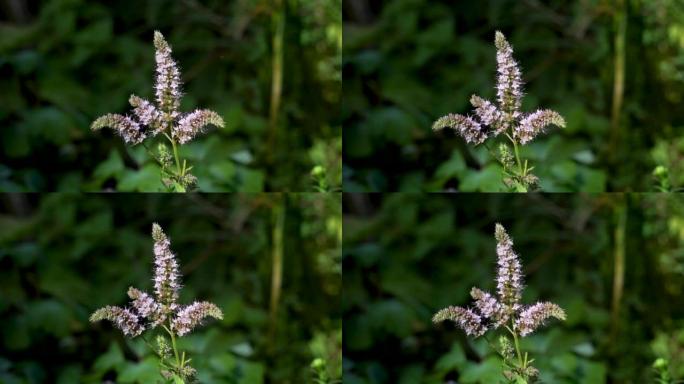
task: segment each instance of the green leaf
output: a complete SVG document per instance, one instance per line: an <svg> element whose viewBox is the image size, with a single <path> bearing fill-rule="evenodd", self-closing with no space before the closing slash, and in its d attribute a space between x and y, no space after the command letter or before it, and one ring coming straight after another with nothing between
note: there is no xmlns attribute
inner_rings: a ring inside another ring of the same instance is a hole
<svg viewBox="0 0 684 384"><path fill-rule="evenodd" d="M490 357L478 364L470 364L465 367L462 372L461 381L464 384L474 383L481 384L497 383L502 376L502 367L500 359L494 357Z"/></svg>
<svg viewBox="0 0 684 384"><path fill-rule="evenodd" d="M162 188L160 174L160 170L158 166L154 164L148 164L138 171L132 170L127 170L125 174L122 177L117 187L119 191L150 192L159 192Z"/></svg>
<svg viewBox="0 0 684 384"><path fill-rule="evenodd" d="M157 360L154 357L150 357L138 363L128 363L122 368L118 377L118 381L122 383L135 383L144 384L156 382L160 377Z"/></svg>
<svg viewBox="0 0 684 384"><path fill-rule="evenodd" d="M243 360L240 365L242 370L243 374L239 381L239 384L262 384L264 380L264 376L265 368L263 364L254 362L246 361Z"/></svg>
<svg viewBox="0 0 684 384"><path fill-rule="evenodd" d="M587 362L583 370L584 374L579 382L582 384L601 384L606 383L607 375L607 370L606 366L602 363L594 362Z"/></svg>
<svg viewBox="0 0 684 384"><path fill-rule="evenodd" d="M466 170L466 165L462 155L460 151L454 150L449 160L444 163L440 165L435 174L435 178L439 180L441 184L442 184L451 178L461 178Z"/></svg>
<svg viewBox="0 0 684 384"><path fill-rule="evenodd" d="M501 168L497 165L491 164L480 170L473 170L466 175L462 180L459 189L464 192L472 192L476 191L483 192L492 192L501 191L503 187Z"/></svg>
<svg viewBox="0 0 684 384"><path fill-rule="evenodd" d="M224 354L216 355L212 356L209 360L209 364L212 369L217 373L221 375L230 375L234 371L237 364L236 358L232 354L228 353L222 353Z"/></svg>
<svg viewBox="0 0 684 384"><path fill-rule="evenodd" d="M454 343L450 351L439 359L436 364L436 369L443 374L453 371L459 370L463 368L466 362L466 357L462 347L459 343Z"/></svg>
<svg viewBox="0 0 684 384"><path fill-rule="evenodd" d="M112 369L118 370L125 362L122 351L117 343L112 342L107 352L96 359L93 367L95 371L101 375Z"/></svg>
<svg viewBox="0 0 684 384"><path fill-rule="evenodd" d="M250 193L263 191L264 185L264 174L260 171L244 168L240 168L238 173L240 182L238 185L238 192L250 192Z"/></svg>
<svg viewBox="0 0 684 384"><path fill-rule="evenodd" d="M101 186L103 182L110 178L119 179L122 175L125 169L123 161L119 153L116 149L112 149L107 159L103 162L98 165L95 170L93 174L96 181L96 184Z"/></svg>

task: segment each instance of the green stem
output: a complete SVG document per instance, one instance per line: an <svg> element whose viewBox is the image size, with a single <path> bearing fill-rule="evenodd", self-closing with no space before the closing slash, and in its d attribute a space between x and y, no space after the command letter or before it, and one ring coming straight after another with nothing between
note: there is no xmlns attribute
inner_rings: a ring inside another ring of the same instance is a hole
<svg viewBox="0 0 684 384"><path fill-rule="evenodd" d="M179 159L178 150L175 140L171 139L170 140L171 142L174 155L177 168L177 175L179 176L183 176L181 172L182 172Z"/></svg>
<svg viewBox="0 0 684 384"><path fill-rule="evenodd" d="M520 159L518 146L516 141L515 140L511 140L513 144L515 157L516 157L516 161L518 166L519 171L519 175L524 176L524 173L521 160Z"/></svg>
<svg viewBox="0 0 684 384"><path fill-rule="evenodd" d="M177 366L180 367L180 360L176 344L175 336L173 332L167 327L164 325L162 325L163 327L167 332L170 336L172 341L172 346Z"/></svg>
<svg viewBox="0 0 684 384"><path fill-rule="evenodd" d="M512 326L509 330L511 333L514 339L514 343L516 351L518 358L519 364L521 368L526 368L524 365L521 352L520 351L519 343L517 335L517 333L513 331L515 326L513 319L511 319L511 322Z"/></svg>

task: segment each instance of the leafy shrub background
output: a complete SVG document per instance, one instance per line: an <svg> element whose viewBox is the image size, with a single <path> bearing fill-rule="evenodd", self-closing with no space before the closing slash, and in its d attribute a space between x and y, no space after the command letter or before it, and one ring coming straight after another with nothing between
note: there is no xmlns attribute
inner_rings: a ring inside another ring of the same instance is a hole
<svg viewBox="0 0 684 384"><path fill-rule="evenodd" d="M328 185L339 189L341 182L341 140L338 112L341 89L341 1L285 0L278 2L263 0L208 1L182 0L96 2L80 0L20 1L0 1L0 165L0 191L86 190L160 191L159 169L142 147L128 148L110 131L93 134L87 127L100 114L129 112L128 98L131 93L152 99L154 65L153 30L158 29L166 36L181 67L185 94L180 108L185 111L201 106L218 111L226 121L226 129L213 130L182 148L203 191L312 191L314 182L309 174L315 166L324 167ZM284 19L282 70L284 74L281 108L274 125L269 123L274 35L276 18ZM10 12L10 3L22 6L25 12Z"/></svg>
<svg viewBox="0 0 684 384"><path fill-rule="evenodd" d="M430 319L437 310L448 305L469 305L471 286L495 291L496 245L493 234L496 221L507 227L522 261L526 285L523 302L544 299L560 304L567 312L567 322L556 322L523 339L522 348L532 355L544 383L654 383L651 365L658 356L669 360L674 378L684 379L684 314L684 201L681 196L662 194L536 195L468 194L431 196L407 193L387 195L345 194L343 202L344 222L343 342L345 384L418 383L496 383L501 377L501 362L483 339L468 339L460 329L449 324L434 326ZM624 281L618 279L620 267L624 272Z"/></svg>
<svg viewBox="0 0 684 384"><path fill-rule="evenodd" d="M343 119L345 191L417 191L454 189L462 191L502 191L500 168L483 147L474 149L454 134L435 134L430 130L433 120L449 112L471 113L470 94L494 98L495 63L494 30L501 30L513 45L526 83L523 111L541 106L557 110L567 119L567 128L541 136L523 149L523 156L531 158L544 191L649 191L654 184L650 173L658 163L671 169L671 176L681 188L681 147L672 140L683 135L684 119L681 108L684 98L684 3L677 0L572 1L494 0L468 2L443 0L403 0L383 1L351 0L344 3ZM624 101L613 116L613 100L618 58L624 58ZM625 20L625 32L621 34L620 21ZM624 40L624 50L619 49L617 40Z"/></svg>
<svg viewBox="0 0 684 384"><path fill-rule="evenodd" d="M90 324L87 319L92 311L105 304L126 305L126 288L130 285L151 288L152 260L151 222L158 221L167 232L181 264L184 285L180 300L186 302L193 298L211 300L221 307L225 316L224 321L214 321L181 339L181 345L190 353L202 383L312 383L311 362L316 358L323 358L332 377L341 377L341 316L339 306L341 287L341 224L339 195L307 194L206 195L180 196L146 195L87 196L66 194L36 195L6 195L0 196L0 322L0 383L98 383L108 380L124 383L151 383L159 379L156 360L141 339L127 339L108 323ZM283 281L277 316L270 315L272 250L278 247L272 234L279 229L283 235ZM275 212L284 212L283 226L276 225Z"/></svg>

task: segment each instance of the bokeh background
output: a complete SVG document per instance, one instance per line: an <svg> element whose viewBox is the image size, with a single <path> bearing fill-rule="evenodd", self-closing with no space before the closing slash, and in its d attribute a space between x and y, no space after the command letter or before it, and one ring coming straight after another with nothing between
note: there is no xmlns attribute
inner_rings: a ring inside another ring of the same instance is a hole
<svg viewBox="0 0 684 384"><path fill-rule="evenodd" d="M534 359L543 383L656 383L653 365L658 357L666 361L673 379L684 379L684 196L663 194L533 195L491 194L427 195L405 193L386 195L345 194L343 201L344 228L343 255L343 314L344 382L351 384L428 383L495 384L501 381L501 361L482 338L473 340L452 324L432 325L431 318L436 311L449 305L470 306L470 289L474 286L495 292L496 254L494 223L501 222L512 237L526 276L523 302L552 301L562 306L568 314L565 322L553 321L522 341L522 347Z"/></svg>
<svg viewBox="0 0 684 384"><path fill-rule="evenodd" d="M472 1L430 0L348 0L343 3L344 37L342 121L344 125L344 191L423 191L427 190L502 191L500 168L483 147L474 149L454 134L431 132L432 121L447 113L471 113L470 95L476 93L491 100L495 95L495 30L502 30L513 46L526 83L523 111L531 111L538 107L555 109L567 119L567 129L554 129L524 147L522 155L532 161L544 191L641 191L678 189L683 185L684 119L684 2L677 0L494 0Z"/></svg>
<svg viewBox="0 0 684 384"><path fill-rule="evenodd" d="M180 348L189 352L201 383L330 383L341 376L341 206L339 194L252 194L175 196L156 194L83 195L73 194L0 194L0 375L1 383L155 383L160 379L157 361L140 338L128 339L107 322L91 324L87 321L92 312L103 305L126 305L126 291L131 285L148 291L152 289L152 254L151 223L158 222L169 236L181 266L183 288L179 300L185 304L196 298L215 302L224 312L224 321L213 320L180 339ZM282 265L282 283L272 284L276 262ZM313 381L326 376L328 381Z"/></svg>
<svg viewBox="0 0 684 384"><path fill-rule="evenodd" d="M339 113L341 90L341 0L223 0L201 1L192 0L100 1L74 0L0 0L0 191L108 190L127 191L161 191L159 169L142 146L128 147L110 130L94 133L88 129L93 120L104 113L129 113L128 97L132 93L152 100L154 64L153 30L161 31L173 48L173 55L181 67L185 95L180 109L208 108L217 111L226 120L226 129L213 129L182 147L181 153L192 165L201 191L290 191L333 190L341 188L341 139ZM282 78L282 88L273 92L273 78Z"/></svg>

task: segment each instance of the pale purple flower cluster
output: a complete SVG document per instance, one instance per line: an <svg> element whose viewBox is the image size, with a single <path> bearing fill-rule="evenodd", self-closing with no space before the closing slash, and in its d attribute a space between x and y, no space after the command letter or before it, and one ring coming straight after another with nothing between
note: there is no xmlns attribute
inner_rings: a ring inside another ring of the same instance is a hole
<svg viewBox="0 0 684 384"><path fill-rule="evenodd" d="M561 320L565 320L565 312L556 304L545 302L527 306L520 305L523 286L522 268L518 256L513 249L513 242L501 224L495 224L495 237L497 241L498 270L497 275L497 294L498 298L476 287L472 288L470 294L475 301L473 309L451 306L441 310L434 315L433 322L440 322L446 320L454 321L469 335L477 337L483 334L490 329L495 329L510 322L515 330L522 336L526 336L542 325L547 318L554 317Z"/></svg>
<svg viewBox="0 0 684 384"><path fill-rule="evenodd" d="M201 132L206 125L211 124L220 127L224 127L224 121L217 113L207 110L197 110L189 114L179 113L180 101L182 95L180 73L178 66L171 56L172 49L160 32L154 31L154 39L156 68L155 89L156 106L149 101L132 94L129 99L136 121L127 116L111 114L100 117L92 124L91 129L96 130L105 127L110 127L116 130L128 144L139 144L148 136L153 136L165 132L182 144L188 142Z"/></svg>
<svg viewBox="0 0 684 384"><path fill-rule="evenodd" d="M562 127L565 126L565 122L562 116L558 113L552 110L544 109L546 110L539 110L525 116L521 121L514 133L514 137L518 139L521 144L525 144L530 141L540 133L545 131L545 128L550 125L554 125Z"/></svg>
<svg viewBox="0 0 684 384"><path fill-rule="evenodd" d="M482 98L476 95L472 95L470 101L473 107L475 107L475 113L479 118L481 123L488 126L499 127L498 129L503 126L503 115L497 108L494 104L489 101Z"/></svg>
<svg viewBox="0 0 684 384"><path fill-rule="evenodd" d="M154 240L154 263L155 267L154 274L154 287L156 296L159 302L171 310L175 309L180 287L179 276L179 266L173 253L170 248L170 241L158 224L153 223L152 236Z"/></svg>
<svg viewBox="0 0 684 384"><path fill-rule="evenodd" d="M148 101L135 95L131 95L129 99L130 105L134 107L133 111L140 123L140 124L152 127L154 131L153 134L156 134L164 130L165 126L163 123L162 115L151 102Z"/></svg>
<svg viewBox="0 0 684 384"><path fill-rule="evenodd" d="M91 126L91 130L98 130L105 127L110 127L116 131L124 140L126 143L135 145L143 141L146 137L146 135L138 123L128 116L116 114L107 114L100 117L93 122Z"/></svg>
<svg viewBox="0 0 684 384"><path fill-rule="evenodd" d="M479 144L485 141L487 137L487 135L480 124L470 117L457 114L449 114L438 119L433 125L433 130L438 130L449 127L454 129L469 143Z"/></svg>
<svg viewBox="0 0 684 384"><path fill-rule="evenodd" d="M154 325L162 324L166 318L162 305L156 302L153 297L148 294L133 287L129 287L128 295L132 300L131 305L142 318L150 319Z"/></svg>
<svg viewBox="0 0 684 384"><path fill-rule="evenodd" d="M506 114L506 120L511 121L517 119L520 113L521 102L523 94L523 88L522 75L518 64L513 57L513 49L501 32L497 31L495 34L495 45L497 49L496 62L497 60L497 82L496 89L499 106L504 114Z"/></svg>
<svg viewBox="0 0 684 384"><path fill-rule="evenodd" d="M513 249L513 242L506 232L502 225L497 223L495 227L495 237L497 241L497 254L498 258L497 262L498 266L497 275L497 292L502 303L505 307L506 312L510 314L514 312L522 296L523 282L522 268L518 256Z"/></svg>
<svg viewBox="0 0 684 384"><path fill-rule="evenodd" d="M157 103L162 111L166 114L165 119L168 121L175 119L178 114L178 109L180 105L181 89L180 72L177 64L173 59L171 55L171 48L159 31L154 31L154 44L156 51L155 55L156 67L155 92Z"/></svg>
<svg viewBox="0 0 684 384"><path fill-rule="evenodd" d="M515 322L515 327L522 337L531 333L544 323L549 317L554 317L560 320L566 320L566 315L564 310L554 303L546 302L541 302L527 307L521 311L518 318Z"/></svg>
<svg viewBox="0 0 684 384"><path fill-rule="evenodd" d="M181 144L188 142L199 133L202 132L203 128L208 125L211 124L218 126L223 127L223 120L217 113L210 110L202 109L204 110L196 110L182 117L174 131L175 136Z"/></svg>
<svg viewBox="0 0 684 384"><path fill-rule="evenodd" d="M222 312L215 304L208 302L197 302L184 307L178 311L176 316L172 321L172 328L177 334L181 336L189 332L202 322L202 320L206 317L222 318Z"/></svg>
<svg viewBox="0 0 684 384"><path fill-rule="evenodd" d="M131 308L124 308L108 306L98 310L91 316L91 321L110 320L128 336L136 337L147 329L151 329L168 321L172 330L181 336L189 332L195 327L200 324L202 319L209 316L219 319L224 318L221 310L214 304L207 302L196 302L187 306L182 306L177 304L180 282L179 266L173 253L170 248L170 241L158 224L153 223L152 234L154 242L154 279L155 297L133 287L129 288L128 295L131 299Z"/></svg>
<svg viewBox="0 0 684 384"><path fill-rule="evenodd" d="M453 128L469 143L480 144L490 137L497 136L510 130L513 138L524 144L530 141L539 134L543 132L548 125L555 125L559 127L565 127L565 121L558 113L548 110L541 110L530 114L526 114L520 111L523 92L522 74L518 64L513 57L513 49L501 32L497 31L495 35L495 45L497 49L497 79L496 90L498 106L491 102L476 95L472 96L470 101L475 110L476 119L466 116L450 114L439 119L433 124L433 129Z"/></svg>
<svg viewBox="0 0 684 384"><path fill-rule="evenodd" d="M107 306L97 310L91 315L90 320L92 322L107 320L113 322L115 326L121 330L125 335L133 337L140 335L145 330L143 325L141 324L139 316L131 311L130 309L113 306Z"/></svg>
<svg viewBox="0 0 684 384"><path fill-rule="evenodd" d="M476 287L473 287L470 292L471 296L475 301L475 306L484 318L493 319L500 325L504 323L508 320L508 315L502 304L498 302L494 296L487 292L483 291Z"/></svg>
<svg viewBox="0 0 684 384"><path fill-rule="evenodd" d="M470 336L478 337L482 335L487 331L487 327L482 323L482 318L471 309L454 306L450 306L441 310L434 315L432 321L436 323L441 321L450 320L455 322Z"/></svg>

